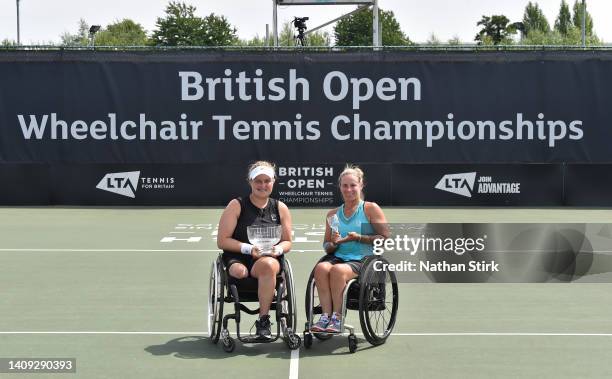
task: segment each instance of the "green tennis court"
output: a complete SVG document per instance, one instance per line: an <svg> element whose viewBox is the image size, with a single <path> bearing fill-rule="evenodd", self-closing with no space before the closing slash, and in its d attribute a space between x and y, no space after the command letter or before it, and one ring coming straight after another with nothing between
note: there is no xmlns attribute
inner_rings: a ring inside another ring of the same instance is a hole
<svg viewBox="0 0 612 379"><path fill-rule="evenodd" d="M83 208L1 208L0 213L0 342L0 358L77 358L76 374L17 374L13 377L148 378L237 377L309 378L324 376L339 378L383 377L399 376L415 378L612 378L609 355L612 350L612 284L400 284L400 305L394 333L384 345L373 348L361 337L356 354L349 354L346 336L323 342L316 341L311 349L292 353L283 343L238 346L230 355L206 339L207 288L210 265L216 256L215 231L221 209ZM524 209L414 209L384 208L389 222L610 222L612 210ZM294 268L300 326L304 321L303 296L309 272L320 256L324 214L322 209L292 209L295 249L289 256ZM349 323L359 326L358 314L349 312ZM252 322L246 318L241 325L247 332Z"/></svg>

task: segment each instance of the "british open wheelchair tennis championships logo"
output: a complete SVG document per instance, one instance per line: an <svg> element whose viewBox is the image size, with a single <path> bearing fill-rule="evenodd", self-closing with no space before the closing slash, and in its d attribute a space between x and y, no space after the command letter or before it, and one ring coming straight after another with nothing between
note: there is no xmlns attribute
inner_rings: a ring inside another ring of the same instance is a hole
<svg viewBox="0 0 612 379"><path fill-rule="evenodd" d="M135 198L137 189L141 188L144 190L165 190L174 189L175 185L175 177L140 177L140 171L133 171L129 172L109 173L104 176L97 185L95 188L131 198Z"/></svg>
<svg viewBox="0 0 612 379"><path fill-rule="evenodd" d="M520 194L520 182L494 182L491 176L479 176L476 182L477 172L469 172L467 173L448 174L443 176L435 186L435 188L444 191L471 198L473 194Z"/></svg>
<svg viewBox="0 0 612 379"><path fill-rule="evenodd" d="M288 204L301 205L328 205L335 204L335 191L336 187L335 180L334 166L327 165L303 167L305 166L292 167L280 166L277 171L278 177L278 195L280 200Z"/></svg>

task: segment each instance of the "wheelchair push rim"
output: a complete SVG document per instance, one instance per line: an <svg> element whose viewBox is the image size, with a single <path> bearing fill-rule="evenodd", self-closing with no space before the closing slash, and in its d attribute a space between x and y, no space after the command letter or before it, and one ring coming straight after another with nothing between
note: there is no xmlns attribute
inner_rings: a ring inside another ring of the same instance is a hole
<svg viewBox="0 0 612 379"><path fill-rule="evenodd" d="M368 265L362 281L360 292L360 307L359 314L362 331L367 341L373 345L379 345L385 342L391 333L393 329L396 319L399 300L397 280L394 272L390 271L375 271L372 265ZM385 262L387 261L383 258L377 258Z"/></svg>

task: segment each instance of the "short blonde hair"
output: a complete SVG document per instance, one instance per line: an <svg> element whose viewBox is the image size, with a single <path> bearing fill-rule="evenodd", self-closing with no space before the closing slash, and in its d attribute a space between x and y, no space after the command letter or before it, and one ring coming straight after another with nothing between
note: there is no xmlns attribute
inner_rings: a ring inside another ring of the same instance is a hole
<svg viewBox="0 0 612 379"><path fill-rule="evenodd" d="M258 167L269 167L273 169L276 174L276 168L275 164L267 161L261 161L257 161L253 163L248 166L247 175L247 181L250 182L249 175L251 171Z"/></svg>

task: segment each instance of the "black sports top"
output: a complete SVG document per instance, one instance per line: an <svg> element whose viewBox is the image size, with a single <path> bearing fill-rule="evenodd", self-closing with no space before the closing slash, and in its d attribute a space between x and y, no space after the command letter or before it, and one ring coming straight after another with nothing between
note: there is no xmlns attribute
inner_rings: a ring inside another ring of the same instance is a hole
<svg viewBox="0 0 612 379"><path fill-rule="evenodd" d="M250 243L248 239L247 230L247 226L277 225L281 225L281 221L278 206L278 201L270 197L265 208L261 209L255 206L251 201L249 195L237 198L241 206L241 210L236 227L232 235L232 238L244 243ZM235 254L234 252L230 252L224 251L224 253Z"/></svg>

